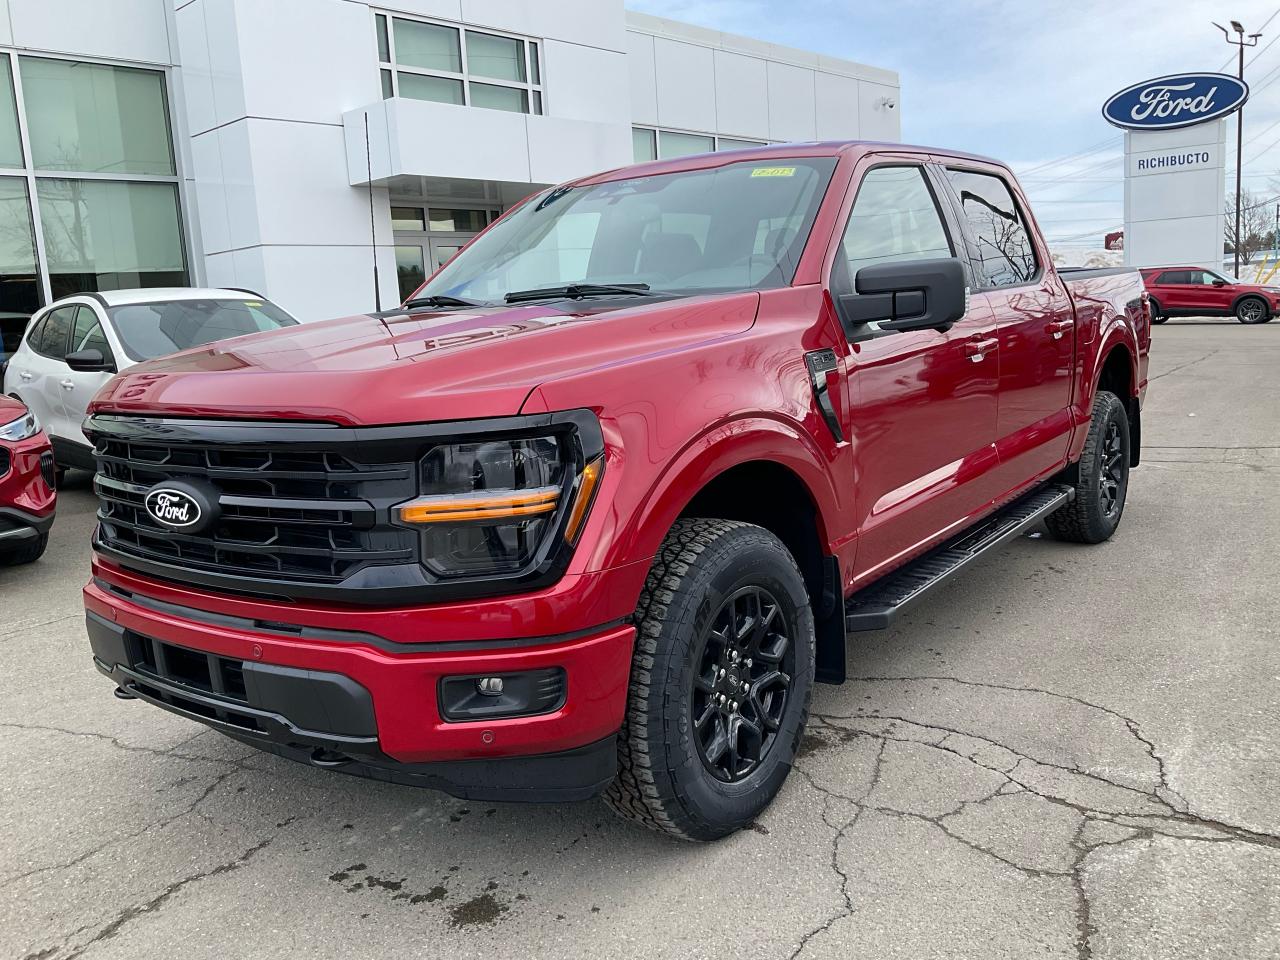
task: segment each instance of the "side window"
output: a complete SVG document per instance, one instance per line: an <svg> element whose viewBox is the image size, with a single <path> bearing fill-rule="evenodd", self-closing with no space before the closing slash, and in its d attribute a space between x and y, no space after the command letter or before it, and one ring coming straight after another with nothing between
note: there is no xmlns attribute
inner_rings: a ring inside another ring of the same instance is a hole
<svg viewBox="0 0 1280 960"><path fill-rule="evenodd" d="M29 329L26 334L26 339L29 349L37 352L43 333L43 329L47 319L47 314L30 324Z"/></svg>
<svg viewBox="0 0 1280 960"><path fill-rule="evenodd" d="M1155 283L1164 285L1177 284L1185 282L1183 273L1179 271L1166 271L1158 276Z"/></svg>
<svg viewBox="0 0 1280 960"><path fill-rule="evenodd" d="M69 335L77 312L80 308L73 305L52 310L47 317L39 334L39 338L32 346L38 352L49 358L61 360L65 357Z"/></svg>
<svg viewBox="0 0 1280 960"><path fill-rule="evenodd" d="M97 349L106 360L114 359L98 315L92 308L81 306L77 315L72 335L71 352L93 349Z"/></svg>
<svg viewBox="0 0 1280 960"><path fill-rule="evenodd" d="M1037 275L1039 269L1032 241L1016 203L1006 183L1000 177L961 170L947 169L948 176L960 200L964 214L977 245L974 256L979 274L990 288L1028 283Z"/></svg>
<svg viewBox="0 0 1280 960"><path fill-rule="evenodd" d="M842 241L842 249L848 268L848 279L851 284L860 268L881 263L950 257L953 253L939 211L921 169L913 166L874 167L866 174L859 188Z"/></svg>

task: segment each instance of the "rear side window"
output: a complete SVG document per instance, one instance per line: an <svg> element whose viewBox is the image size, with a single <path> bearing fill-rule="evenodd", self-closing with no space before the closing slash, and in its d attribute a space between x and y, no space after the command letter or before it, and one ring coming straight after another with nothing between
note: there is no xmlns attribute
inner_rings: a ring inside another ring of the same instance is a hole
<svg viewBox="0 0 1280 960"><path fill-rule="evenodd" d="M77 313L81 308L75 305L55 309L50 312L39 331L37 331L32 343L33 349L45 356L53 359L62 360L67 352L67 343Z"/></svg>
<svg viewBox="0 0 1280 960"><path fill-rule="evenodd" d="M948 169L947 174L958 196L975 243L974 258L979 275L988 287L1012 286L1029 282L1035 278L1039 269L1032 241L1022 216L1007 184L1000 177L961 170Z"/></svg>
<svg viewBox="0 0 1280 960"><path fill-rule="evenodd" d="M882 263L949 257L953 254L937 205L920 168L909 166L875 167L865 175L859 188L842 242L842 251L847 263L849 282L853 281L861 267Z"/></svg>

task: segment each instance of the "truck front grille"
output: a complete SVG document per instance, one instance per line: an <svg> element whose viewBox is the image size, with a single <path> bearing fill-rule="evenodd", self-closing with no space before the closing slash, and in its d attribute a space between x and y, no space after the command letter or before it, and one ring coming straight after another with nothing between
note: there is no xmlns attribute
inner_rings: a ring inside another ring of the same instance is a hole
<svg viewBox="0 0 1280 960"><path fill-rule="evenodd" d="M118 554L183 570L201 570L256 581L338 585L370 567L417 564L418 546L413 532L390 523L390 506L416 495L415 453L388 449L387 444L360 445L354 431L311 425L234 424L225 422L157 421L129 418L94 417L89 424L98 468L94 486L99 498L99 543ZM146 493L159 483L178 480L199 481L217 490L221 516L213 527L198 534L177 533L158 524L145 509Z"/></svg>

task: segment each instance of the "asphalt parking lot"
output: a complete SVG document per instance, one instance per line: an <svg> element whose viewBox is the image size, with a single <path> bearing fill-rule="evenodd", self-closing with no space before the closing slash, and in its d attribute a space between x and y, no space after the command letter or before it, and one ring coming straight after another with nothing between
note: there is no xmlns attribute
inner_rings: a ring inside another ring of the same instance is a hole
<svg viewBox="0 0 1280 960"><path fill-rule="evenodd" d="M0 703L0 956L46 960L80 957L602 957L890 957L1251 958L1280 956L1280 562L1280 322L1254 328L1214 321L1173 321L1156 329L1142 466L1133 474L1125 519L1114 541L1098 548L1063 545L1032 533L943 590L888 633L863 635L851 652L853 683L819 689L804 754L780 798L752 829L715 845L680 844L618 822L597 802L547 808L485 804L313 770L262 754L144 704L118 702L91 664L80 607L94 507L85 474L70 476L46 559L32 567L0 571L0 637L6 692Z"/></svg>

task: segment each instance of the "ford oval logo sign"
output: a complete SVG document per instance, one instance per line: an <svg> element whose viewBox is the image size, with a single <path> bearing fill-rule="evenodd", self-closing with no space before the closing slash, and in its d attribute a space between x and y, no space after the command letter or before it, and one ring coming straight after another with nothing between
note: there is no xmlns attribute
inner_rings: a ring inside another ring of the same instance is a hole
<svg viewBox="0 0 1280 960"><path fill-rule="evenodd" d="M216 494L211 497L194 484L179 481L160 484L150 489L145 495L144 504L147 514L157 523L163 527L176 532L196 533L211 524L218 509Z"/></svg>
<svg viewBox="0 0 1280 960"><path fill-rule="evenodd" d="M1242 81L1229 75L1214 73L1188 73L1152 79L1131 86L1113 95L1103 106L1103 115L1111 123L1119 127L1136 130L1155 130L1179 128L1210 121L1231 113L1244 104L1249 95L1249 87Z"/></svg>

